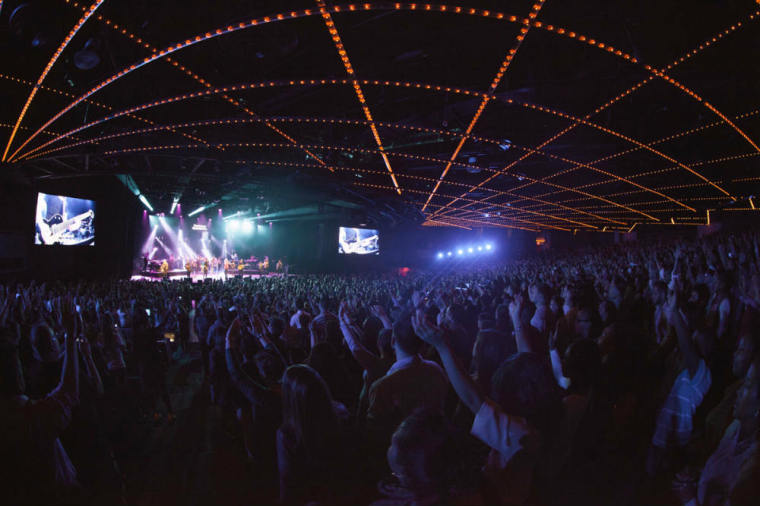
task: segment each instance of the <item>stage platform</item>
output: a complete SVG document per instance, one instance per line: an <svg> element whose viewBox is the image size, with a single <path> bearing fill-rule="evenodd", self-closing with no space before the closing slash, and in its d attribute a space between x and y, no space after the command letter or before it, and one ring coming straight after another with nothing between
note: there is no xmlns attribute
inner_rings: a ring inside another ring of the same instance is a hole
<svg viewBox="0 0 760 506"><path fill-rule="evenodd" d="M254 279L264 277L281 277L286 275L283 273L264 273L257 270L250 270L246 269L241 272L229 273L211 273L204 275L200 273L192 273L190 277L194 283L208 279L221 280L223 281L237 277ZM160 281L165 278L160 272L150 271L143 271L133 275L130 279L134 281ZM187 271L178 269L169 271L167 278L173 280L188 279Z"/></svg>

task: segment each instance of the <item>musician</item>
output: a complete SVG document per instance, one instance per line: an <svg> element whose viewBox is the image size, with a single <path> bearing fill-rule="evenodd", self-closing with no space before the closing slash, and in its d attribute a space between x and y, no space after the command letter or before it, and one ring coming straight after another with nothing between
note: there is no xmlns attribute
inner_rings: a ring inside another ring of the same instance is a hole
<svg viewBox="0 0 760 506"><path fill-rule="evenodd" d="M350 254L350 253L365 254L375 251L377 246L378 235L374 234L367 237L361 238L360 229L350 228L340 228L339 245L339 253Z"/></svg>
<svg viewBox="0 0 760 506"><path fill-rule="evenodd" d="M65 222L68 218L65 197L40 193L38 196L37 208L36 227L38 235L41 239L41 243L47 245L54 244L55 242L47 222L55 216L60 215Z"/></svg>
<svg viewBox="0 0 760 506"><path fill-rule="evenodd" d="M185 269L187 273L188 278L191 278L191 276L193 268L192 262L189 260L187 260L185 264Z"/></svg>
<svg viewBox="0 0 760 506"><path fill-rule="evenodd" d="M209 271L209 264L208 259L204 259L202 265L201 271L204 278L206 277Z"/></svg>
<svg viewBox="0 0 760 506"><path fill-rule="evenodd" d="M283 268L283 264L282 259L278 259L277 263L276 264L276 271L278 272L282 272Z"/></svg>
<svg viewBox="0 0 760 506"><path fill-rule="evenodd" d="M163 277L167 277L169 272L169 265L168 260L164 259L160 267L160 272Z"/></svg>

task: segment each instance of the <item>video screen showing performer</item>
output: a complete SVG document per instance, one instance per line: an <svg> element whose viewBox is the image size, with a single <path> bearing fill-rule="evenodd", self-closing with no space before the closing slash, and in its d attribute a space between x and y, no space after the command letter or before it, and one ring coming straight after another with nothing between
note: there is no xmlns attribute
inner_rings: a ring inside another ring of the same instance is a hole
<svg viewBox="0 0 760 506"><path fill-rule="evenodd" d="M378 255L380 250L378 242L379 238L379 230L358 228L340 227L339 232L339 247L338 254Z"/></svg>
<svg viewBox="0 0 760 506"><path fill-rule="evenodd" d="M91 200L39 193L37 201L35 227L35 245L62 245L67 246L88 245L93 246L95 242L95 202Z"/></svg>

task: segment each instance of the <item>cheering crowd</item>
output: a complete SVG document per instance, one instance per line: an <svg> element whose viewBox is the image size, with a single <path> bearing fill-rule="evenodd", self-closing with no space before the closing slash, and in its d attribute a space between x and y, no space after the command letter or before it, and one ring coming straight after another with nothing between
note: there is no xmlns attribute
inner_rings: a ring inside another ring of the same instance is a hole
<svg viewBox="0 0 760 506"><path fill-rule="evenodd" d="M271 476L272 498L286 504L464 505L643 504L734 505L757 504L760 357L756 327L760 308L760 236L750 232L691 241L618 246L590 252L543 256L489 267L467 268L461 265L402 277L316 275L220 281L106 282L6 284L0 288L0 446L5 463L2 488L8 504L126 504L130 479L119 467L130 450L122 439L138 424L182 424L182 412L175 412L166 374L180 361L191 361L203 375L200 394L230 422L252 475ZM252 494L250 504L267 502Z"/></svg>

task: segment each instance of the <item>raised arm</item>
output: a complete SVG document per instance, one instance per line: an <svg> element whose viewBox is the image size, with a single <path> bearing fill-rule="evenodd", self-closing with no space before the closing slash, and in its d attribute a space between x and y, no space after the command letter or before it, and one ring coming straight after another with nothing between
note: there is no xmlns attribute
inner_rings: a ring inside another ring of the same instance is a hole
<svg viewBox="0 0 760 506"><path fill-rule="evenodd" d="M371 373L376 371L382 366L379 358L364 347L360 339L361 331L355 323L351 320L346 302L342 301L339 308L339 320L341 330L347 345L353 356L363 369Z"/></svg>
<svg viewBox="0 0 760 506"><path fill-rule="evenodd" d="M60 382L56 390L79 397L79 365L78 354L76 348L76 337L78 330L76 314L70 302L67 302L62 309L62 321L65 331L65 353Z"/></svg>
<svg viewBox="0 0 760 506"><path fill-rule="evenodd" d="M484 396L475 382L470 376L456 357L448 342L442 329L429 322L422 311L418 311L412 317L412 324L416 333L422 340L435 347L439 355L451 383L460 399L473 413L477 413L485 400Z"/></svg>
<svg viewBox="0 0 760 506"><path fill-rule="evenodd" d="M678 308L676 293L671 293L668 297L668 302L666 308L666 315L670 324L672 325L676 332L679 348L692 378L698 369L701 358L692 339L689 331Z"/></svg>
<svg viewBox="0 0 760 506"><path fill-rule="evenodd" d="M238 389L251 403L261 405L264 401L264 397L272 393L267 387L258 383L248 376L240 367L237 356L241 334L240 329L240 321L236 318L229 327L226 336L225 352L228 371L233 383Z"/></svg>
<svg viewBox="0 0 760 506"><path fill-rule="evenodd" d="M104 392L104 387L97 367L93 359L90 343L84 336L79 338L79 350L84 361L86 373L96 391L99 396L102 396Z"/></svg>
<svg viewBox="0 0 760 506"><path fill-rule="evenodd" d="M524 304L524 299L521 294L517 294L509 306L509 312L512 320L517 348L517 352L533 352L541 354L546 353L546 348L539 345L540 336L536 330L529 324L522 322L522 315Z"/></svg>

